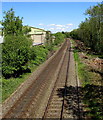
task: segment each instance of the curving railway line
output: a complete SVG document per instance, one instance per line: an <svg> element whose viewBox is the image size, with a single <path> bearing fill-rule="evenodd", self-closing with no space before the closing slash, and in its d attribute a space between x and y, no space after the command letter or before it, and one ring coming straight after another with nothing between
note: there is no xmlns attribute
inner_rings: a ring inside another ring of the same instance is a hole
<svg viewBox="0 0 103 120"><path fill-rule="evenodd" d="M3 117L4 118L11 118L9 119L18 118L40 118L43 120L44 120L47 118L57 118L61 120L64 118L74 118L78 119L80 117L78 116L73 116L73 111L72 113L70 109L70 113L68 115L65 109L66 104L65 100L67 99L67 87L69 83L68 83L70 68L71 70L70 65L71 48L70 41L68 40L66 40L56 55L40 74L29 87L23 94L20 98L20 99L16 101L16 103L10 109ZM76 89L76 97L78 102L79 100L78 89ZM78 86L77 80L75 78L75 86ZM78 110L79 112L79 101L77 105ZM57 71L56 77L54 77ZM60 68L59 69L59 70L56 69ZM45 107L40 107L43 106ZM45 101L47 102L44 102Z"/></svg>

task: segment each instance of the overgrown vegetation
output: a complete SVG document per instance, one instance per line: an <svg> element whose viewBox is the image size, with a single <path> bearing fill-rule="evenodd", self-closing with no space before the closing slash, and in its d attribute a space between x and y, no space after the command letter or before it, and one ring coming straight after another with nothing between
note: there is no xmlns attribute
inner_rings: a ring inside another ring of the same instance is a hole
<svg viewBox="0 0 103 120"><path fill-rule="evenodd" d="M32 43L31 39L27 38L24 36L14 36L8 35L10 36L5 36L5 42L2 46L2 57L3 61L2 66L2 71L3 75L5 78L16 77L26 71L29 70L29 67L28 67L30 59L31 59L31 50L30 46Z"/></svg>
<svg viewBox="0 0 103 120"><path fill-rule="evenodd" d="M74 49L74 58L78 65L78 73L79 79L81 83L81 88L79 88L80 95L80 99L84 100L83 101L84 107L85 105L84 110L85 112L83 113L84 115L87 119L96 120L102 120L103 118L102 110L103 104L102 100L103 96L102 92L103 88L102 79L103 75L102 77L101 74L99 74L94 71L92 71L92 69L84 63L81 57L80 56L80 55L82 51L81 51L75 46L73 47ZM75 42L73 43L76 45Z"/></svg>
<svg viewBox="0 0 103 120"><path fill-rule="evenodd" d="M2 31L4 38L4 43L2 45L2 73L5 78L16 77L23 73L24 72L29 71L28 65L31 58L30 52L31 53L32 40L28 37L27 38L27 33L31 30L26 27L24 29L22 23L22 17L20 20L19 15L17 18L15 15L15 11L14 13L13 9L8 10L10 11L4 12L4 16L1 25L2 23L3 28ZM25 31L27 32L24 32Z"/></svg>
<svg viewBox="0 0 103 120"><path fill-rule="evenodd" d="M88 10L84 13L90 17L88 18L86 18L84 22L80 22L82 23L80 24L78 29L74 30L71 33L70 31L70 36L74 39L78 39L82 41L85 45L86 46L90 48L91 50L92 51L96 53L101 54L103 53L103 3L99 4L93 7L91 7L88 9L86 9Z"/></svg>
<svg viewBox="0 0 103 120"><path fill-rule="evenodd" d="M59 32L55 34L54 33L55 38L54 45L58 45L62 43L63 42L65 37L66 37L65 34L64 34L60 32Z"/></svg>
<svg viewBox="0 0 103 120"><path fill-rule="evenodd" d="M89 75L87 74L89 74L88 69L85 64L83 64L80 60L78 53L78 50L74 50L74 58L75 60L78 64L78 73L80 81L83 82L82 85L85 86L85 85L90 83Z"/></svg>
<svg viewBox="0 0 103 120"><path fill-rule="evenodd" d="M42 63L46 60L49 50L46 48L44 47L46 46L34 46L33 49L32 53L32 57L35 57L32 59L32 63L36 65L38 65Z"/></svg>

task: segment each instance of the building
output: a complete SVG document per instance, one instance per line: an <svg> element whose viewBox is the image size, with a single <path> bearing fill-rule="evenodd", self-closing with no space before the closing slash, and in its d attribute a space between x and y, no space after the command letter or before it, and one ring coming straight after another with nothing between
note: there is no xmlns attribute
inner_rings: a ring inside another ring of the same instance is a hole
<svg viewBox="0 0 103 120"><path fill-rule="evenodd" d="M28 34L29 35L30 35L33 41L33 45L41 45L45 43L46 41L47 31L44 30L39 28L27 26L32 29L31 30ZM0 29L0 43L3 43L3 37L1 36L2 32ZM50 32L49 33L50 35Z"/></svg>
<svg viewBox="0 0 103 120"><path fill-rule="evenodd" d="M29 27L31 28L31 32L30 30L29 34L33 40L33 45L40 45L45 43L46 39L46 31L45 30L33 27Z"/></svg>

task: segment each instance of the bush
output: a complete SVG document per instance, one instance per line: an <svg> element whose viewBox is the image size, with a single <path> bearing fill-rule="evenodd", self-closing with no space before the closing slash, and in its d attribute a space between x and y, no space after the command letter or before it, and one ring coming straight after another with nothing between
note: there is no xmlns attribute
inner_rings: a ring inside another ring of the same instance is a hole
<svg viewBox="0 0 103 120"><path fill-rule="evenodd" d="M24 71L28 69L28 65L27 64L30 59L30 53L31 49L30 47L32 43L32 41L24 36L9 36L11 35L5 37L5 42L3 44L2 49L3 47L2 56L2 61L3 59L2 66L2 70L3 70L2 72L4 77L7 78L12 77L10 76L15 76L15 77L22 73Z"/></svg>
<svg viewBox="0 0 103 120"><path fill-rule="evenodd" d="M32 58L34 55L34 59L32 59L34 64L37 65L38 65L45 61L48 53L48 49L47 49L43 46L34 46L33 49L34 52L32 52Z"/></svg>
<svg viewBox="0 0 103 120"><path fill-rule="evenodd" d="M54 44L57 45L58 45L63 42L65 37L66 37L65 34L63 34L59 32L55 34L54 34L56 38L55 37Z"/></svg>

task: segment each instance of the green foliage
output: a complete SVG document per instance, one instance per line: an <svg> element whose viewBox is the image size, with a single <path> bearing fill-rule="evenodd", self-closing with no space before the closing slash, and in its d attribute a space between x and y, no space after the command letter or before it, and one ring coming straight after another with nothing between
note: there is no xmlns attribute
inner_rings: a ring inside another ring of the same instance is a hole
<svg viewBox="0 0 103 120"><path fill-rule="evenodd" d="M9 36L11 35L5 37L5 41L2 46L2 58L3 62L2 64L3 76L7 78L15 75L15 77L20 73L21 73L26 70L28 69L28 65L25 65L29 62L30 58L30 53L31 49L30 46L32 45L32 41L29 39L28 39L24 36Z"/></svg>
<svg viewBox="0 0 103 120"><path fill-rule="evenodd" d="M89 79L87 69L85 65L80 61L78 53L78 52L79 51L74 49L74 59L78 64L78 71L79 79L80 81L84 81L85 84L89 83Z"/></svg>
<svg viewBox="0 0 103 120"><path fill-rule="evenodd" d="M14 78L6 79L2 78L2 102L4 102L4 100L8 98L20 85L21 83L28 79L31 74L32 73L26 73L16 78ZM35 67L34 68L35 70Z"/></svg>
<svg viewBox="0 0 103 120"><path fill-rule="evenodd" d="M74 39L80 39L79 35L78 34L79 29L74 29L74 30L70 32L70 37L72 37Z"/></svg>
<svg viewBox="0 0 103 120"><path fill-rule="evenodd" d="M38 65L45 61L48 53L48 49L47 49L43 46L34 46L33 48L33 52L34 51L32 56L34 56L33 63L36 65Z"/></svg>
<svg viewBox="0 0 103 120"><path fill-rule="evenodd" d="M49 50L50 51L52 51L54 46L53 47L52 35L50 31L46 31L46 37L45 48Z"/></svg>
<svg viewBox="0 0 103 120"><path fill-rule="evenodd" d="M28 26L23 26L22 31L25 36L29 37L31 36L27 34L31 31L31 28Z"/></svg>
<svg viewBox="0 0 103 120"><path fill-rule="evenodd" d="M57 33L53 35L56 37L54 41L54 44L57 45L61 44L64 40L66 36L64 36L66 35L60 32Z"/></svg>
<svg viewBox="0 0 103 120"><path fill-rule="evenodd" d="M47 31L46 42L45 47L43 46L32 46L32 40L29 38L28 33L32 30L27 26L23 26L22 23L22 17L20 20L19 15L17 18L15 15L15 11L14 13L13 9L8 10L10 11L4 12L4 18L1 23L3 27L4 39L5 40L2 46L3 49L2 54L2 60L3 58L2 66L3 76L6 78L14 77L18 77L19 75L28 71L29 73L30 71L30 67L32 63L36 65L38 65L45 61L47 56L48 51L49 49L49 51L53 49L52 39L52 35L51 35L50 31Z"/></svg>
<svg viewBox="0 0 103 120"><path fill-rule="evenodd" d="M27 33L31 31L28 26L23 26L22 23L22 18L16 17L14 12L11 8L8 12L4 12L4 18L2 22L4 39L4 43L0 44L2 45L2 70L3 78L2 82L3 94L3 100L4 100L11 95L10 94L14 92L17 88L26 78L21 78L26 74L22 74L25 73L29 72L30 73L33 68L33 67L37 67L37 66L45 61L47 57L49 51L53 50L54 46L54 45L52 42L52 36L50 32L48 30L46 39L47 39L45 46L32 46L32 41L29 37ZM64 39L63 35L60 33L59 35L63 37L61 37L57 36L57 45L61 43Z"/></svg>
<svg viewBox="0 0 103 120"><path fill-rule="evenodd" d="M3 18L5 19L3 19L1 25L2 23L4 36L9 35L19 35L23 34L22 31L22 26L23 28L22 21L23 18L20 19L18 15L18 17L15 16L15 13L12 8L8 11L6 12L4 12L4 16L5 15Z"/></svg>
<svg viewBox="0 0 103 120"><path fill-rule="evenodd" d="M52 35L50 31L46 31L46 43L44 44L49 45L53 44L52 43Z"/></svg>
<svg viewBox="0 0 103 120"><path fill-rule="evenodd" d="M100 77L98 80L97 78L94 78L99 76L96 76L97 73L94 74L94 72L90 70L90 69L87 65L82 62L82 59L80 59L78 49L75 49L75 46L74 48L74 58L77 63L77 67L76 65L78 71L78 75L81 85L82 83L81 91L78 91L81 93L83 102L85 107L84 106L85 113L84 111L84 116L86 116L86 118L90 118L92 120L92 119L95 120L101 120L103 119L102 108L102 102L103 104L102 100L103 96L102 91L103 88L102 83L102 76L101 79L101 85L95 85L94 80L95 82L95 79L96 79L96 83L97 82L100 81Z"/></svg>
<svg viewBox="0 0 103 120"><path fill-rule="evenodd" d="M2 30L4 37L4 42L2 46L2 61L3 59L2 66L3 76L6 78L8 78L12 76L16 77L20 74L21 74L25 71L30 71L28 65L29 61L31 57L31 53L30 52L32 48L31 45L32 47L32 40L28 38L27 39L27 34L30 30L27 26L23 27L22 22L22 17L20 20L19 15L17 18L15 15L15 11L14 13L13 9L8 10L10 11L4 12L4 17L2 18L4 18L1 23L3 27L3 32Z"/></svg>
<svg viewBox="0 0 103 120"><path fill-rule="evenodd" d="M12 8L10 10L6 12L5 10L4 15L2 22L1 23L1 24L3 27L2 31L4 36L11 35L17 35L15 36L20 35L27 35L29 31L30 33L31 29L27 26L23 26L22 23L22 19L24 18L19 19L21 18L18 16L16 18L15 13Z"/></svg>
<svg viewBox="0 0 103 120"><path fill-rule="evenodd" d="M91 84L86 84L83 89L82 91L84 92L83 100L86 105L88 105L89 109L89 110L86 114L87 117L91 117L91 120L102 120L103 118L103 113L102 109L103 105L102 106L103 102L102 100L103 96L102 91L102 86L95 85Z"/></svg>
<svg viewBox="0 0 103 120"><path fill-rule="evenodd" d="M89 16L88 20L86 17L86 20L80 24L78 29L76 30L72 30L74 31L70 32L71 37L74 39L79 39L84 42L84 43L86 46L91 48L91 50L97 53L102 54L103 52L103 4L101 4L103 3L99 4L93 7L91 7L87 10L85 14L88 15L89 15Z"/></svg>
<svg viewBox="0 0 103 120"><path fill-rule="evenodd" d="M67 39L68 38L70 37L70 32L66 32L64 33Z"/></svg>

